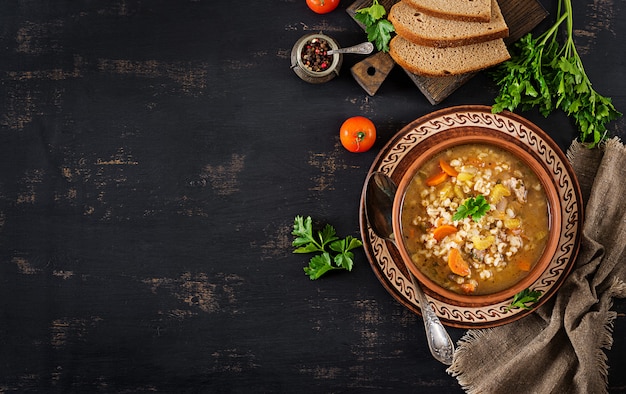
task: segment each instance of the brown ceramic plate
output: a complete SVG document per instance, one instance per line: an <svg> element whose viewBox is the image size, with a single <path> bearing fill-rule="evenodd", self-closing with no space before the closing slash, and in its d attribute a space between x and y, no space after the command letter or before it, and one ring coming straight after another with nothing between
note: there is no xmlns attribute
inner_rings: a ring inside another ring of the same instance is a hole
<svg viewBox="0 0 626 394"><path fill-rule="evenodd" d="M493 115L489 106L459 106L436 111L414 121L397 133L381 150L371 167L369 172L380 171L389 175L398 185L417 159L433 147L433 141L442 140L444 135L474 134L479 135L485 134L514 142L538 162L547 172L556 192L556 203L551 209L558 209L561 219L556 245L552 257L528 287L542 292L542 298L529 309L507 309L512 300L512 296L496 302L477 305L469 305L435 294L430 289L425 288L438 315L445 325L463 328L482 328L505 324L526 316L554 295L573 266L578 249L582 228L583 208L580 188L572 168L557 144L544 132L534 124L520 116L507 112ZM360 206L360 216L361 234L368 259L374 272L382 284L393 297L416 314L420 309L411 282L399 252L392 244L376 236L370 228L365 215L364 204L364 186Z"/></svg>

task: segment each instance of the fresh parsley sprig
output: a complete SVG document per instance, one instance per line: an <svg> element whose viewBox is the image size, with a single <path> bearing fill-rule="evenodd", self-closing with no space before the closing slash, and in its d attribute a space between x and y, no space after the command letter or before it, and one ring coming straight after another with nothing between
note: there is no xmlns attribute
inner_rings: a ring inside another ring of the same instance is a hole
<svg viewBox="0 0 626 394"><path fill-rule="evenodd" d="M579 140L593 147L607 137L606 124L623 115L614 108L610 98L601 95L595 91L584 69L582 61L575 47L573 32L572 0L559 0L557 15L558 19L551 28L535 39L530 32L513 46L511 59L497 67L492 75L499 87L499 91L491 111L497 113L505 109L513 111L519 106L524 111L536 106L542 115L547 116L555 109L560 109L573 119L579 131ZM557 40L562 22L566 22L566 39L562 47Z"/></svg>
<svg viewBox="0 0 626 394"><path fill-rule="evenodd" d="M355 19L365 25L368 38L369 41L375 44L378 51L389 52L389 42L391 39L391 35L395 30L394 26L389 20L385 18L386 12L385 8L377 0L373 0L372 6L358 9L355 14Z"/></svg>
<svg viewBox="0 0 626 394"><path fill-rule="evenodd" d="M537 302L540 297L543 294L539 291L530 290L528 287L515 295L510 305L505 309L508 311L513 308L532 309L528 304Z"/></svg>
<svg viewBox="0 0 626 394"><path fill-rule="evenodd" d="M292 234L296 237L291 244L296 248L293 253L319 253L311 258L307 267L304 267L305 274L309 276L311 280L317 279L329 271L340 269L351 271L354 263L353 260L354 254L350 251L361 246L363 242L351 236L341 239L337 236L336 231L331 225L327 224L320 231L313 231L312 217L295 216Z"/></svg>
<svg viewBox="0 0 626 394"><path fill-rule="evenodd" d="M458 221L471 216L474 221L478 221L481 217L485 215L490 208L489 203L485 199L483 195L479 195L475 197L471 197L464 201L464 203L459 206L456 213L453 215L452 220L454 221Z"/></svg>

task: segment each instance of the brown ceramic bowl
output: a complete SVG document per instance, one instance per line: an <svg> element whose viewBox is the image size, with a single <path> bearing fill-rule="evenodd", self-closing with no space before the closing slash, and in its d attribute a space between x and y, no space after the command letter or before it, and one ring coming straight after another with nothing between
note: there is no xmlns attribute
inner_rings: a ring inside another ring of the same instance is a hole
<svg viewBox="0 0 626 394"><path fill-rule="evenodd" d="M412 152L412 157L398 185L398 190L394 200L393 211L393 224L394 234L402 260L410 271L422 284L429 295L454 305L471 306L492 305L509 299L517 293L527 288L541 276L551 262L559 243L562 225L561 204L560 197L552 175L553 171L542 157L532 151L524 140L490 127L482 127L475 125L464 125L460 125L434 134L420 143ZM456 293L437 284L424 275L412 261L406 247L403 243L404 239L401 218L405 194L408 186L421 167L431 158L441 152L452 147L466 144L477 144L494 146L508 151L523 161L537 176L544 188L548 201L549 223L549 233L548 240L543 253L530 272L518 282L511 287L495 293L484 295L469 295Z"/></svg>

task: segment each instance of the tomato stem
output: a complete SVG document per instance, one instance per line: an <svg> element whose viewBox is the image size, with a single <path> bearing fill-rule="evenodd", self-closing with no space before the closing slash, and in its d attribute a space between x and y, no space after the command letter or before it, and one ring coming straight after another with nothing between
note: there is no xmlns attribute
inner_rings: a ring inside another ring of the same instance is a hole
<svg viewBox="0 0 626 394"><path fill-rule="evenodd" d="M360 151L360 142L363 141L366 136L366 133L362 131L360 131L356 133L356 137L355 140L357 148L356 151Z"/></svg>

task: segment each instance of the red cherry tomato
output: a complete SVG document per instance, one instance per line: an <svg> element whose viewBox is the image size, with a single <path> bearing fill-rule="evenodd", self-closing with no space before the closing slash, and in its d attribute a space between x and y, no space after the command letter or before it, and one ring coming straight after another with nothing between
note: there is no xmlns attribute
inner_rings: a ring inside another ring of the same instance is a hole
<svg viewBox="0 0 626 394"><path fill-rule="evenodd" d="M342 125L340 129L340 139L343 146L350 152L364 152L369 150L374 145L376 138L376 128L372 121L362 116L356 116L347 119Z"/></svg>
<svg viewBox="0 0 626 394"><path fill-rule="evenodd" d="M323 14L328 13L336 9L339 4L340 0L306 0L306 4L310 9L319 14Z"/></svg>

